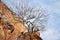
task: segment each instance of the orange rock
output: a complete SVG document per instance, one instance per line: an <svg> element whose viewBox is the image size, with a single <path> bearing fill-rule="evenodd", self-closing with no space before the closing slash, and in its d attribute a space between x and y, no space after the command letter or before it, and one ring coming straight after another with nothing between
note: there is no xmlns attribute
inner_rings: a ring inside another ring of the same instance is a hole
<svg viewBox="0 0 60 40"><path fill-rule="evenodd" d="M20 33L21 32L25 32L25 27L22 19L20 19L16 16L14 12L13 12L2 2L0 2L0 14L3 15L1 16L5 18L5 22L6 21L12 25L13 25L15 29L14 30L12 34L15 36L13 37L17 37Z"/></svg>
<svg viewBox="0 0 60 40"><path fill-rule="evenodd" d="M27 32L23 34L17 37L19 38L16 39L21 40L42 40L42 39L38 34L37 36L36 32L30 33L31 32Z"/></svg>

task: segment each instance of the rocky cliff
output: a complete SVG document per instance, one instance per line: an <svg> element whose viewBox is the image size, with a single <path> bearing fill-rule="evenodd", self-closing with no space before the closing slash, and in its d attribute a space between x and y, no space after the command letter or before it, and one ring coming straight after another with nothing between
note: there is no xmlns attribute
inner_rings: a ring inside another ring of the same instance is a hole
<svg viewBox="0 0 60 40"><path fill-rule="evenodd" d="M0 17L5 18L3 20L7 22L12 25L13 25L14 29L13 33L11 33L15 36L20 35L18 33L26 31L25 30L25 26L24 28L23 20L22 19L18 19L14 12L13 12L2 2L0 2ZM1 23L1 22L0 21L0 23Z"/></svg>
<svg viewBox="0 0 60 40"><path fill-rule="evenodd" d="M38 32L25 32L25 28L23 20L18 18L15 14L15 13L10 10L3 2L0 2L0 40L42 40L40 36L40 33Z"/></svg>

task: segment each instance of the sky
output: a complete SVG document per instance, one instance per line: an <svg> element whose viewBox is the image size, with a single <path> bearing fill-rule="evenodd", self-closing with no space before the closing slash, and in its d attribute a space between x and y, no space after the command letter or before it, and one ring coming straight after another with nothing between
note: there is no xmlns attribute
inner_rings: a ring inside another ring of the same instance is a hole
<svg viewBox="0 0 60 40"><path fill-rule="evenodd" d="M44 39L42 40L60 40L60 0L28 0L27 3L33 7L39 7L39 6L47 10L47 12L49 15L48 22L47 20L46 27L46 31L40 33L42 38ZM8 4L8 7L12 5L11 2L12 4L13 0L2 0L7 6Z"/></svg>

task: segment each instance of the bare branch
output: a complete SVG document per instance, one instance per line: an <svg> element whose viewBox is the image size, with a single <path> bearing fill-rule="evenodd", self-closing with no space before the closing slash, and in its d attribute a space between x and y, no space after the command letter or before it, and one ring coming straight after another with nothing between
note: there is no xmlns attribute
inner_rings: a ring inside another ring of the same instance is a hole
<svg viewBox="0 0 60 40"><path fill-rule="evenodd" d="M15 9L17 10L15 11L17 15L19 18L22 18L24 20L24 23L28 31L31 31L32 32L33 31L43 30L45 28L44 22L46 22L46 19L47 19L46 11L45 10L43 10L43 8L40 7L40 8L34 8L29 6L30 6L25 4L25 3L23 3L21 1L16 3L16 4L12 3L13 4ZM17 5L18 4L18 5Z"/></svg>

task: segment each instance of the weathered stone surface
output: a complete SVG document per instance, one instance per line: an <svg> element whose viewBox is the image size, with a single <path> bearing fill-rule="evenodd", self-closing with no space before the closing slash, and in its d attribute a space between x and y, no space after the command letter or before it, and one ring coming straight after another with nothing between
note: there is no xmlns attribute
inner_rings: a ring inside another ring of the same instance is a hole
<svg viewBox="0 0 60 40"><path fill-rule="evenodd" d="M19 36L18 36L17 40L42 40L42 38L38 35L40 34L35 34L39 32L35 32L31 33L27 32L23 34Z"/></svg>
<svg viewBox="0 0 60 40"><path fill-rule="evenodd" d="M15 13L10 10L3 2L0 2L0 15L3 15L1 16L5 18L5 22L6 21L12 25L13 25L15 29L14 30L12 34L15 36L13 37L17 37L18 36L20 32L24 32L25 30L24 23L23 25L23 20L22 19L18 19L15 14ZM0 23L1 23L1 22L0 21Z"/></svg>
<svg viewBox="0 0 60 40"><path fill-rule="evenodd" d="M4 3L0 2L0 40L43 40L41 39L40 34L39 32L32 32L31 34L30 32L25 32L25 27L22 19L18 19L18 17L16 17L15 13L10 10ZM5 27L5 24L8 24L10 26L10 28L7 28ZM24 31L25 33L23 33ZM3 18L4 18L4 19ZM3 20L2 19L3 19Z"/></svg>

